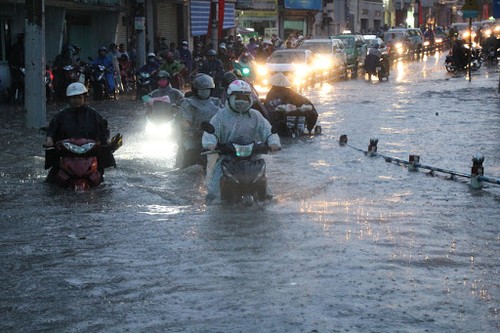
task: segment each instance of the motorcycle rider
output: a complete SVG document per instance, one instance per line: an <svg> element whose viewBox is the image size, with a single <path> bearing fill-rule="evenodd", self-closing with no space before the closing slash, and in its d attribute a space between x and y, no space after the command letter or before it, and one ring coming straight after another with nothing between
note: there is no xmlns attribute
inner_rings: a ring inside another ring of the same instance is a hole
<svg viewBox="0 0 500 333"><path fill-rule="evenodd" d="M310 100L291 89L291 84L287 78L280 72L271 77L269 82L272 86L266 96L264 103L270 115L271 123L274 124L280 120L276 119L276 114L274 111L277 106L285 104L292 104L298 107L305 105L309 105L313 108L306 114L306 127L310 134L317 122L318 114L313 104Z"/></svg>
<svg viewBox="0 0 500 333"><path fill-rule="evenodd" d="M201 68L199 68L199 73L203 73L208 75L212 77L215 83L217 88L212 90L212 96L216 97L220 97L221 91L222 79L223 74L224 74L222 61L216 58L216 50L210 49L207 53L207 58L202 64Z"/></svg>
<svg viewBox="0 0 500 333"><path fill-rule="evenodd" d="M170 81L172 76L167 72L163 70L159 70L158 79L157 84L158 88L147 95L152 98L168 96L171 104L177 104L183 97L184 99L184 94L180 90L173 88Z"/></svg>
<svg viewBox="0 0 500 333"><path fill-rule="evenodd" d="M171 77L171 80L175 80L174 84L172 85L177 89L182 89L182 83L181 72L184 68L184 65L179 62L179 61L174 59L174 54L171 52L167 52L165 56L165 63L160 66L160 69L169 73Z"/></svg>
<svg viewBox="0 0 500 333"><path fill-rule="evenodd" d="M464 45L464 41L462 39L458 38L455 43L452 49L452 53L453 59L456 65L458 70L462 70L466 68L468 60L468 51L465 47Z"/></svg>
<svg viewBox="0 0 500 333"><path fill-rule="evenodd" d="M67 44L63 46L60 54L55 57L53 64L54 83L55 97L62 102L65 98L65 91L67 87L71 82L66 79L65 75L64 66L74 65L73 60L71 56L71 51L69 46Z"/></svg>
<svg viewBox="0 0 500 333"><path fill-rule="evenodd" d="M87 91L86 86L79 82L69 84L66 90L66 95L68 99L69 105L57 113L50 122L47 131L46 139L44 147L53 147L57 141L72 138L85 138L94 140L102 145L109 145L109 132L107 120L102 117L97 110L85 104L85 98ZM100 156L99 167L102 176L105 167L115 166L114 159L110 149L107 154ZM58 171L57 162L46 160L45 165L46 169L52 167L47 178L47 182L53 182Z"/></svg>
<svg viewBox="0 0 500 333"><path fill-rule="evenodd" d="M187 41L183 40L181 43L181 49L179 50L180 58L180 63L185 66L183 72L182 70L184 81L189 83L190 81L190 74L193 70L193 59L191 51L189 49L189 45Z"/></svg>
<svg viewBox="0 0 500 333"><path fill-rule="evenodd" d="M211 97L211 91L216 87L211 76L199 72L194 78L192 84L192 96L182 99L179 103L180 108L179 117L181 127L183 131L179 139L178 146L179 146L176 161L176 167L183 168L196 164L201 164L206 171L206 156L200 156L202 132L200 126L203 121L210 121L213 115L219 111L223 106L219 98Z"/></svg>
<svg viewBox="0 0 500 333"><path fill-rule="evenodd" d="M225 103L225 107L213 116L209 122L215 127L215 134L203 133L202 142L203 148L211 150L216 150L217 138L221 144L226 144L235 140L240 137L250 138L256 141L265 142L268 140L270 150L274 152L280 150L280 138L275 134L271 135L271 124L263 117L261 113L251 107L253 103L251 95L252 91L250 86L245 81L239 80L231 82L227 90L228 99ZM208 189L207 200L211 201L220 197L220 180L222 176L222 172L221 163L225 156L220 156L215 165L208 180Z"/></svg>
<svg viewBox="0 0 500 333"><path fill-rule="evenodd" d="M114 95L115 87L115 82L114 78L115 72L113 61L109 55L107 55L107 51L106 47L101 47L98 51L98 56L93 62L93 66L103 65L106 69L105 78L106 78L108 94Z"/></svg>
<svg viewBox="0 0 500 333"><path fill-rule="evenodd" d="M150 52L147 56L147 63L140 67L137 73L138 75L142 72L150 74L152 77L155 76L158 71L159 71L160 65L156 60L156 56L155 53Z"/></svg>

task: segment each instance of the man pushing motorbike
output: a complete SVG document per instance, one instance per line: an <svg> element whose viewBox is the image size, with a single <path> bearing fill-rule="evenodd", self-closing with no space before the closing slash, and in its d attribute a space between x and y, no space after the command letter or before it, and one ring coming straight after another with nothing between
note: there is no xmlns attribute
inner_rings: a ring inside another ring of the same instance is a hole
<svg viewBox="0 0 500 333"><path fill-rule="evenodd" d="M271 132L271 124L262 115L259 111L251 108L253 101L251 96L252 92L251 88L245 81L237 80L230 83L226 93L228 97L225 103L225 107L213 116L210 122L215 129L214 134L204 133L202 139L203 148L211 150L215 150L218 144L227 144L236 140L241 137L259 142L268 142L271 151L278 151L280 148L280 141L279 137ZM222 161L225 157L221 155L216 163L208 180L208 191L207 200L210 201L220 198L220 180L222 176Z"/></svg>
<svg viewBox="0 0 500 333"><path fill-rule="evenodd" d="M110 142L109 137L108 121L101 116L97 110L85 104L85 96L87 93L87 88L81 83L78 82L69 84L66 90L66 95L68 99L69 105L56 114L51 121L47 130L46 140L44 146L47 148L53 148L57 142L67 139L78 138L84 138L94 141L102 147L106 147L110 149L100 149L98 156L98 167L101 177L104 173L104 168L115 166L115 162L112 153L121 146L121 135L116 135ZM59 157L57 153L46 156L45 169L52 168L47 178L47 182L54 182L59 170ZM54 148L52 151L57 152Z"/></svg>
<svg viewBox="0 0 500 333"><path fill-rule="evenodd" d="M286 131L286 124L279 117L277 112L275 111L278 106L290 104L297 107L308 106L308 110L305 119L305 126L310 134L317 122L318 114L312 102L307 98L295 91L291 89L291 84L290 82L283 73L280 72L271 77L269 82L272 87L267 94L264 104L268 110L272 125L278 124L282 125L278 132Z"/></svg>

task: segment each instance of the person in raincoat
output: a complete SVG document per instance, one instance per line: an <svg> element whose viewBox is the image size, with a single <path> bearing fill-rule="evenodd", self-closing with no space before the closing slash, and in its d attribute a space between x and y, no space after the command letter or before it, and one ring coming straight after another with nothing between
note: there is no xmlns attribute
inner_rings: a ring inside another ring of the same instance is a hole
<svg viewBox="0 0 500 333"><path fill-rule="evenodd" d="M115 73L115 68L113 62L111 58L107 53L106 47L101 47L98 51L98 57L93 61L93 65L103 65L106 69L105 78L106 78L108 94L114 95L115 87L115 81L114 77Z"/></svg>
<svg viewBox="0 0 500 333"><path fill-rule="evenodd" d="M227 92L228 98L223 109L222 109L209 121L215 127L215 133L211 134L204 132L202 139L203 148L215 151L217 143L217 137L220 144L226 144L235 140L240 137L252 138L256 141L264 142L268 141L270 149L274 152L279 150L281 146L279 136L271 133L271 124L262 115L259 111L251 108L253 103L251 95L252 93L251 87L245 81L237 80L230 83ZM220 198L220 180L222 176L222 159L227 158L221 155L215 164L208 180L208 189L207 200L210 201Z"/></svg>
<svg viewBox="0 0 500 333"><path fill-rule="evenodd" d="M291 84L283 73L280 72L271 77L269 82L272 87L267 94L264 104L268 110L272 125L279 121L276 112L273 111L280 105L292 104L297 107L306 106L311 106L311 110L307 113L305 121L306 121L306 127L310 134L312 130L313 130L318 118L318 114L312 102L307 98L295 91L291 89Z"/></svg>
<svg viewBox="0 0 500 333"><path fill-rule="evenodd" d="M178 143L178 150L176 160L176 166L182 169L197 164L201 165L206 171L207 160L205 155L201 157L201 140L203 132L200 127L201 123L209 120L224 106L219 98L211 97L211 93L215 86L213 79L208 75L199 72L194 78L192 84L192 96L183 99L179 101L179 120L182 131Z"/></svg>

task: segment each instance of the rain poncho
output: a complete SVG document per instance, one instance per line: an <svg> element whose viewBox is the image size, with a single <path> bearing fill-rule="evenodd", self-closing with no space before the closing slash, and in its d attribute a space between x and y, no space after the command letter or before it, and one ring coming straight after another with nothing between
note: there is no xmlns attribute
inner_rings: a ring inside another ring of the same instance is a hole
<svg viewBox="0 0 500 333"><path fill-rule="evenodd" d="M220 110L210 121L215 129L214 135L204 132L202 139L202 144L205 149L216 144L219 137L219 142L223 144L235 141L241 137L252 139L257 142L264 142L268 140L269 145L273 144L280 145L280 140L277 134L271 135L271 126L268 120L263 117L261 113L256 110L252 109L243 114L238 113L231 110L226 101L226 107ZM228 156L221 155L216 162L208 181L208 198L220 198L220 179L222 176L222 170L221 166L222 160Z"/></svg>
<svg viewBox="0 0 500 333"><path fill-rule="evenodd" d="M105 75L107 83L108 93L112 93L114 91L115 87L114 73L115 69L114 66L113 61L110 56L106 55L102 56L99 56L94 60L93 65L101 65L105 67L106 71Z"/></svg>
<svg viewBox="0 0 500 333"><path fill-rule="evenodd" d="M181 121L181 125L183 129L178 138L178 150L176 158L176 166L180 168L184 168L195 164L199 164L206 168L206 156L201 155L202 146L201 141L203 132L200 127L201 123L205 121L209 121L221 108L222 104L218 98L199 99L197 96L182 99L179 103L180 108L177 119Z"/></svg>

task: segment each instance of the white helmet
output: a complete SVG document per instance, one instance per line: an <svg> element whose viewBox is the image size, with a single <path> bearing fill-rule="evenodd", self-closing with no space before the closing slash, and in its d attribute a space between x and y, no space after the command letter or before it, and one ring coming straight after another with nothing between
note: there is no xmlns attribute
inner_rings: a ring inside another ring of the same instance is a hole
<svg viewBox="0 0 500 333"><path fill-rule="evenodd" d="M155 53L151 52L149 54L148 52L147 58L154 57L156 57Z"/></svg>
<svg viewBox="0 0 500 333"><path fill-rule="evenodd" d="M68 86L66 90L66 95L67 97L81 95L87 93L87 89L84 84L83 84L79 82L75 82L68 85Z"/></svg>
<svg viewBox="0 0 500 333"><path fill-rule="evenodd" d="M230 108L234 111L242 114L246 112L252 107L253 101L251 94L252 90L249 84L242 80L235 80L229 84L227 91L228 98L227 102Z"/></svg>

